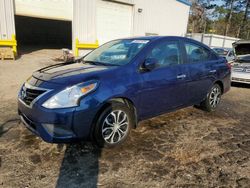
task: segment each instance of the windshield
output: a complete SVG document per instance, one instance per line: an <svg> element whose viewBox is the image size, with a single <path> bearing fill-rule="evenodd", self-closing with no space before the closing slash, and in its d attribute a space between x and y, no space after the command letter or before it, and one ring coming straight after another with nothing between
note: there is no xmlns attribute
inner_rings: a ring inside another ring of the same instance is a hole
<svg viewBox="0 0 250 188"><path fill-rule="evenodd" d="M144 48L149 41L150 40L135 40L125 39L123 40L117 40L109 42L105 44L93 51L89 54L83 59L86 62L90 62L99 63L105 65L118 65L116 66L124 65L130 62L132 59L134 57Z"/></svg>

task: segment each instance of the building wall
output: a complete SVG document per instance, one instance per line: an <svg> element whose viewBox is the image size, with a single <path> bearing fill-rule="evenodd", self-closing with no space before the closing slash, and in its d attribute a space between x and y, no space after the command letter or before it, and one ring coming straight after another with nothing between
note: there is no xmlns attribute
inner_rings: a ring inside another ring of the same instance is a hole
<svg viewBox="0 0 250 188"><path fill-rule="evenodd" d="M186 33L189 14L190 6L187 5L176 0L159 0L155 1L149 0L113 0L113 2L118 2L130 4L134 7L133 17L133 21L132 36L144 36L147 34L170 35L184 36ZM103 1L101 0L74 0L74 6L73 4L74 14L73 24L75 36L79 36L78 37L80 41L95 42L96 38L96 19L96 11L97 1ZM138 9L142 9L141 13L138 12Z"/></svg>
<svg viewBox="0 0 250 188"><path fill-rule="evenodd" d="M15 33L14 16L13 0L0 0L0 40L8 40L12 38L12 34L13 36Z"/></svg>
<svg viewBox="0 0 250 188"><path fill-rule="evenodd" d="M73 37L74 41L77 37L81 42L90 43L94 43L96 40L96 0L74 0L73 3Z"/></svg>
<svg viewBox="0 0 250 188"><path fill-rule="evenodd" d="M97 7L97 2L102 0L42 0L15 0L15 10L17 15L29 16L54 19L72 20L73 22L72 26L73 30L72 34L73 50L75 46L75 40L79 39L80 43L95 43L97 39L97 23L96 19ZM186 31L189 13L189 6L179 1L186 1L184 0L159 0L155 1L151 0L110 0L113 1L131 5L133 8L132 29L131 36L142 36L154 34L161 35L175 35L184 36ZM13 4L13 0L0 0L0 39L4 39L11 38L11 35L15 33L14 15ZM73 19L69 16L73 14ZM137 11L141 8L141 12Z"/></svg>
<svg viewBox="0 0 250 188"><path fill-rule="evenodd" d="M147 33L151 34L164 35L171 35L184 36L186 32L190 7L176 0L159 0L155 1L149 0L135 0L134 21L134 35L136 36L140 35L144 36ZM141 7L142 11L140 14L138 11Z"/></svg>
<svg viewBox="0 0 250 188"><path fill-rule="evenodd" d="M160 35L166 35L185 36L187 28L190 6L179 1L186 1L184 0L159 0L155 1L151 0L109 0L112 2L124 3L133 6L133 23L131 36L142 36L155 34ZM74 0L73 7L74 12L73 19L73 42L77 37L81 43L95 43L96 40L98 40L96 32L97 25L96 22L97 2L103 0ZM141 12L137 11L141 8ZM73 43L73 50L75 46Z"/></svg>

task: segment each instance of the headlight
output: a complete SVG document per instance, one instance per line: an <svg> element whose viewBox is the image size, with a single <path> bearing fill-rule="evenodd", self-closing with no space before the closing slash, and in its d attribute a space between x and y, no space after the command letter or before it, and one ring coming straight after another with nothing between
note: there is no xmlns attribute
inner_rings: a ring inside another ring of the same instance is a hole
<svg viewBox="0 0 250 188"><path fill-rule="evenodd" d="M67 88L56 94L45 102L42 106L49 109L64 108L66 108L78 106L78 101L82 96L86 95L90 92L96 89L97 85L97 82L85 84L80 84Z"/></svg>

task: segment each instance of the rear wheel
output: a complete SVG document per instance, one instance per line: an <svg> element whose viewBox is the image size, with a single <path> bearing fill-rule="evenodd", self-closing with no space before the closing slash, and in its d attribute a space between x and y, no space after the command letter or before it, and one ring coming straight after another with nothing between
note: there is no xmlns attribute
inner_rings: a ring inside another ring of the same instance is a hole
<svg viewBox="0 0 250 188"><path fill-rule="evenodd" d="M130 110L125 104L116 102L111 104L106 108L104 110L99 116L95 126L95 131L94 136L96 140L98 145L102 147L111 147L116 146L124 142L129 134L131 127L132 120L132 116Z"/></svg>
<svg viewBox="0 0 250 188"><path fill-rule="evenodd" d="M201 108L206 111L210 112L215 110L218 106L221 100L222 93L222 89L221 88L218 84L214 84L214 85L211 89L206 98L201 104Z"/></svg>

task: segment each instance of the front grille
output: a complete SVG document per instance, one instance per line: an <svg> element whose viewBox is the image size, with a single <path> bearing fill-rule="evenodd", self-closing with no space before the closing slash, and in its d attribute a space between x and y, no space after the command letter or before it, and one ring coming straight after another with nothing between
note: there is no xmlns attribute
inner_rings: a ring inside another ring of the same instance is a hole
<svg viewBox="0 0 250 188"><path fill-rule="evenodd" d="M32 89L32 86L28 86L26 83L22 88L20 92L20 99L27 105L31 105L31 103L41 95L47 91L44 89L37 88L33 87Z"/></svg>
<svg viewBox="0 0 250 188"><path fill-rule="evenodd" d="M21 114L21 119L22 119L24 124L26 124L26 126L27 126L33 130L35 131L36 130L36 126L35 125L30 119L25 116L26 115Z"/></svg>

